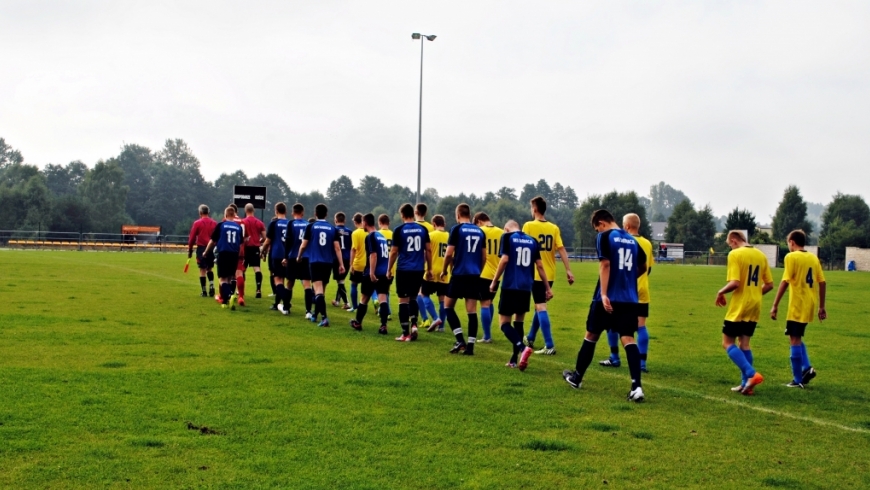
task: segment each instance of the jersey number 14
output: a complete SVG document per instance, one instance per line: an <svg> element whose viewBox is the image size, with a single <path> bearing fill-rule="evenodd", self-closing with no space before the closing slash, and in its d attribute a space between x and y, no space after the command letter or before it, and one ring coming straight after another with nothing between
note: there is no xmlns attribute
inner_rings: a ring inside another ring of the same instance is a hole
<svg viewBox="0 0 870 490"><path fill-rule="evenodd" d="M621 270L626 269L631 272L633 265L633 255L631 249L619 248L618 251L619 258L619 262L618 269Z"/></svg>

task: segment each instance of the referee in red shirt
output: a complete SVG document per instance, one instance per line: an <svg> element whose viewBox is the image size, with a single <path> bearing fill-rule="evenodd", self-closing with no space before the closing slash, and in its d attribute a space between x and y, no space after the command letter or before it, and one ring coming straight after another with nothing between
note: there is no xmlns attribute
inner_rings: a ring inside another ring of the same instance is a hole
<svg viewBox="0 0 870 490"><path fill-rule="evenodd" d="M216 225L216 221L209 217L210 212L207 205L203 204L199 206L199 214L200 218L193 223L190 233L188 243L188 258L192 258L194 245L196 245L196 259L200 274L201 297L210 297L215 295L213 270L215 257L212 251L204 253ZM209 290L207 294L205 286L207 276L209 284Z"/></svg>

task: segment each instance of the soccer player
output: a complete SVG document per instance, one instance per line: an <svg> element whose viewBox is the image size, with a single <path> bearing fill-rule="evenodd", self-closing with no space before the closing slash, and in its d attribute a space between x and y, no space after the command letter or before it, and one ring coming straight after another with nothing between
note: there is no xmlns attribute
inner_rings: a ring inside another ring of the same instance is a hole
<svg viewBox="0 0 870 490"><path fill-rule="evenodd" d="M362 331L362 323L367 311L369 299L376 293L380 299L379 314L381 322L378 334L387 335L387 319L388 313L386 299L386 295L389 289L390 280L387 276L388 271L390 250L385 237L375 229L375 218L373 214L369 213L362 217L364 230L367 234L365 241L366 262L362 273L361 290L361 300L356 310L356 318L350 321L350 326L357 331Z"/></svg>
<svg viewBox="0 0 870 490"><path fill-rule="evenodd" d="M473 355L478 327L477 304L480 297L479 280L486 259L485 236L482 230L471 223L471 214L469 204L461 203L456 208L456 219L458 223L451 229L441 277L443 281L448 270L452 270L445 303L447 321L456 338L456 342L449 353L461 353L465 355ZM467 344L464 339L460 321L454 310L455 302L464 297L468 321L469 336Z"/></svg>
<svg viewBox="0 0 870 490"><path fill-rule="evenodd" d="M211 297L215 296L213 267L215 259L214 255L204 253L217 222L208 216L210 213L207 205L203 204L198 207L199 219L194 222L191 228L188 244L188 260L193 256L193 246L196 245L196 260L200 275L201 297ZM208 278L209 286L209 290L206 294L206 277Z"/></svg>
<svg viewBox="0 0 870 490"><path fill-rule="evenodd" d="M748 395L754 394L754 387L763 382L764 377L753 368L753 356L751 351L750 340L754 333L761 311L762 296L773 288L773 281L766 256L762 252L748 244L745 237L741 231L728 231L727 242L732 249L727 258L726 285L718 291L715 304L719 307L728 306L722 330L723 334L723 346L729 357L740 370L742 374L741 386L733 387L732 391ZM729 306L725 295L733 292ZM739 347L735 345L735 341L739 343Z"/></svg>
<svg viewBox="0 0 870 490"><path fill-rule="evenodd" d="M651 243L644 237L640 236L639 231L641 222L639 216L633 212L623 216L623 229L633 236L643 250L647 259L646 272L638 277L638 323L637 342L640 355L642 372L648 372L646 364L649 344L649 336L646 325L649 312L649 278L654 262L654 256ZM610 367L618 367L622 364L619 355L619 334L611 329L607 335L611 353L609 359L600 361L599 365Z"/></svg>
<svg viewBox="0 0 870 490"><path fill-rule="evenodd" d="M816 372L810 363L803 339L807 324L813 321L813 317L817 315L820 321L827 318L825 305L826 297L826 282L818 257L805 250L806 234L801 230L795 230L788 235L787 241L790 252L784 259L785 270L770 313L772 319L776 320L779 303L786 290L789 289L789 305L785 333L790 339L790 357L793 379L786 387L802 388L816 377Z"/></svg>
<svg viewBox="0 0 870 490"><path fill-rule="evenodd" d="M256 293L255 298L262 298L261 290L262 280L263 277L260 266L260 246L265 241L266 233L264 223L254 216L254 208L253 204L249 203L245 207L245 212L246 216L243 221L248 236L245 245L245 267L251 267L255 272Z"/></svg>
<svg viewBox="0 0 870 490"><path fill-rule="evenodd" d="M571 270L568 255L563 245L560 230L558 226L546 220L545 216L547 204L543 197L537 196L530 201L533 220L525 223L522 228L523 232L538 240L542 259L551 287L552 280L555 276L555 254L559 253L566 270L567 280L570 286L574 283L574 276ZM535 281L532 292L536 312L527 339L527 345L533 348L538 328L542 331L545 343L544 349L537 350L535 354L556 355L556 348L552 337L550 320L548 314L543 281L536 272Z"/></svg>
<svg viewBox="0 0 870 490"><path fill-rule="evenodd" d="M486 252L486 262L480 279L481 297L480 309L481 313L481 323L483 328L484 338L479 342L492 343L491 327L494 309L492 305L496 292L491 290L491 284L500 260L499 255L499 248L504 231L492 223L488 215L484 212L477 212L474 217L472 222L481 228L486 238L485 248Z"/></svg>
<svg viewBox="0 0 870 490"><path fill-rule="evenodd" d="M274 287L274 303L269 310L281 311L285 315L289 315L290 298L284 282L287 277L286 254L284 244L289 222L286 218L287 205L283 202L279 202L274 205L275 217L268 226L261 254L263 258L268 257L270 273ZM284 309L280 309L278 305L283 302Z"/></svg>
<svg viewBox="0 0 870 490"><path fill-rule="evenodd" d="M445 230L446 221L442 215L435 215L432 220L433 230L430 234L430 242L432 250L433 264L432 269L433 277L431 281L425 281L421 289L425 304L431 316L436 319L427 327L427 332L444 332L443 324L446 320L445 298L450 277L448 270L446 275L441 274L444 270L444 259L447 250L449 235ZM436 316L433 302L428 296L435 294L439 302L439 310Z"/></svg>
<svg viewBox="0 0 870 490"><path fill-rule="evenodd" d="M513 346L513 353L506 366L512 368L517 367L517 360L519 355L519 370L524 371L528 365L528 360L534 350L523 344L523 322L531 301L531 292L534 280L534 270L537 270L545 287L545 295L548 300L553 296L540 255L538 241L520 231L518 223L510 219L505 225L504 233L501 238L499 248L501 257L490 284L490 291L494 294L499 285L499 280L504 273L504 281L499 300L499 320L502 331Z"/></svg>
<svg viewBox="0 0 870 490"><path fill-rule="evenodd" d="M351 244L352 242L351 255L352 263L350 275L351 285L351 303L352 307L350 311L354 311L358 306L358 287L363 279L363 271L366 264L367 257L365 247L365 242L368 235L364 228L363 217L362 213L355 213L352 219L355 229L351 235Z"/></svg>
<svg viewBox="0 0 870 490"><path fill-rule="evenodd" d="M563 376L567 383L577 390L581 387L583 377L593 358L596 344L604 330L615 330L619 334L626 353L631 380L631 389L627 397L629 401L639 402L645 400L641 382L640 356L634 337L638 327L637 314L638 297L637 288L637 278L645 272L646 257L644 251L630 234L619 228L610 212L604 209L594 211L591 219L592 225L598 233L596 245L599 262L599 276L587 320L587 330L584 341L578 353L575 370L563 370Z"/></svg>
<svg viewBox="0 0 870 490"><path fill-rule="evenodd" d="M231 282L237 268L239 255L244 237L243 227L234 221L236 211L231 207L227 207L225 211L225 220L215 226L210 240L206 247L205 253L209 253L215 247L217 251L217 271L220 283L220 296L222 307L227 308L228 304L231 309L235 311L234 296L232 292Z"/></svg>
<svg viewBox="0 0 870 490"><path fill-rule="evenodd" d="M336 297L332 304L337 307L341 306L345 310L350 309L345 282L347 276L351 265L351 232L345 225L346 215L342 212L337 212L334 217L334 222L341 250L341 259L346 269L343 273L339 273L338 260L335 261L333 267L333 278L337 283L337 288Z"/></svg>
<svg viewBox="0 0 870 490"><path fill-rule="evenodd" d="M286 258L285 264L288 269L287 275L288 285L287 296L289 301L292 297L296 281L301 281L304 289L304 296L306 311L305 319L311 320L311 309L313 304L314 296L310 280L310 272L308 260L300 251L301 244L304 238L305 231L309 224L304 218L304 205L297 203L292 206L293 220L288 223L287 232L284 243Z"/></svg>
<svg viewBox="0 0 870 490"><path fill-rule="evenodd" d="M433 302L424 294L422 286L419 293L416 297L417 308L422 319L421 326L425 328L430 326L437 319ZM415 221L426 229L430 235L434 230L434 226L424 220L428 212L428 206L424 203L417 203L414 210ZM433 259L435 250L433 248ZM429 318L431 312L432 319Z"/></svg>
<svg viewBox="0 0 870 490"><path fill-rule="evenodd" d="M421 289L424 278L432 280L432 257L428 230L415 221L414 208L411 204L407 203L401 206L399 210L404 222L393 230L388 269L388 277L392 276L393 265L396 271L396 290L399 301L399 318L403 334L395 339L404 342L418 340L418 328L417 324L418 306L416 298Z"/></svg>
<svg viewBox="0 0 870 490"><path fill-rule="evenodd" d="M330 326L324 294L331 275L334 261L338 261L339 273L344 273L345 269L343 264L339 236L334 226L326 221L328 210L326 205L321 203L315 206L315 221L306 227L296 260L300 263L306 256L309 263L311 283L313 288L313 295L314 309L311 319L315 323L319 314L322 319L318 326L325 327Z"/></svg>
<svg viewBox="0 0 870 490"><path fill-rule="evenodd" d="M390 220L389 216L385 214L378 215L379 232L387 239L388 247L392 248L392 231L390 228ZM388 290L386 298L387 298L387 308L389 313L388 320L392 320L391 314L392 314L390 303L390 294ZM395 274L395 265L390 269L390 274L394 276ZM379 300L375 300L376 304Z"/></svg>
<svg viewBox="0 0 870 490"><path fill-rule="evenodd" d="M238 301L238 306L245 306L244 296L245 292L245 281L244 277L245 265L245 248L244 243L248 241L248 232L243 219L239 214L238 207L235 203L228 204L233 210L235 214L232 220L242 227L242 244L239 251L237 265L235 274L231 282L231 290L234 301Z"/></svg>
<svg viewBox="0 0 870 490"><path fill-rule="evenodd" d="M428 210L428 206L424 203L417 203L415 207L415 221L426 229L430 233L435 229L433 225L425 221Z"/></svg>

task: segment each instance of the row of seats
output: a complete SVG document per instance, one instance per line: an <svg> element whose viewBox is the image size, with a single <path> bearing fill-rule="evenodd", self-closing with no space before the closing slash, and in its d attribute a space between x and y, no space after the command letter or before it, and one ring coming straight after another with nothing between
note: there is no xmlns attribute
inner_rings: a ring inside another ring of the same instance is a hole
<svg viewBox="0 0 870 490"><path fill-rule="evenodd" d="M187 245L183 244L163 244L139 243L110 242L86 241L82 242L74 241L32 240L13 240L8 240L8 245L12 246L35 247L66 247L113 248L132 248L151 249L155 248L175 250L187 249Z"/></svg>

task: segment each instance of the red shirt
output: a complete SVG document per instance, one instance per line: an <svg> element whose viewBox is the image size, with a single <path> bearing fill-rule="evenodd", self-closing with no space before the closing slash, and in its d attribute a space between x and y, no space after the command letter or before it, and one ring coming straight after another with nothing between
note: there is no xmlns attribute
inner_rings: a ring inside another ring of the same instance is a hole
<svg viewBox="0 0 870 490"><path fill-rule="evenodd" d="M249 216L243 219L248 236L245 245L249 247L259 247L262 234L265 232L265 227L262 221L254 216Z"/></svg>
<svg viewBox="0 0 870 490"><path fill-rule="evenodd" d="M194 245L203 247L207 246L211 238L214 229L217 225L216 221L208 217L197 219L193 224L190 233L188 244L189 250L192 250Z"/></svg>

